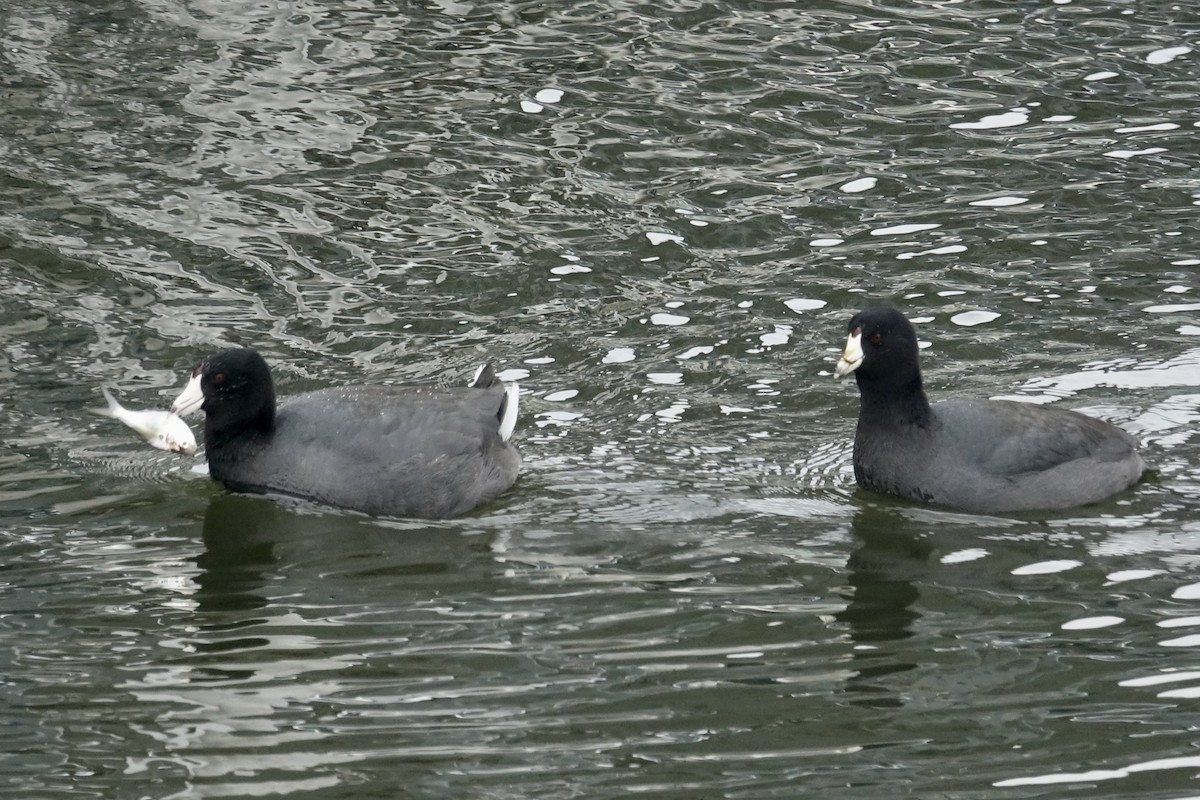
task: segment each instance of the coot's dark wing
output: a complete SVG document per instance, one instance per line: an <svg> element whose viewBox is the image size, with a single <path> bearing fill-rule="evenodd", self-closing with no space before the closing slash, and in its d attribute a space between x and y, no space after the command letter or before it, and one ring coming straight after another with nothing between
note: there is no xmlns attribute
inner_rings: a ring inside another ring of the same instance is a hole
<svg viewBox="0 0 1200 800"><path fill-rule="evenodd" d="M434 454L461 449L476 450L500 437L508 397L501 383L488 388L436 389L384 386L352 386L314 391L283 402L278 411L279 425L287 427L289 434L349 452L357 451L362 458L385 461L397 451Z"/></svg>
<svg viewBox="0 0 1200 800"><path fill-rule="evenodd" d="M1085 479L1088 466L1136 458L1136 441L1126 432L1106 422L1069 410L1010 401L972 400L947 400L933 406L934 415L944 429L942 435L956 441L958 453L972 453L981 471L998 476L1016 476L1047 471L1077 461L1081 479Z"/></svg>

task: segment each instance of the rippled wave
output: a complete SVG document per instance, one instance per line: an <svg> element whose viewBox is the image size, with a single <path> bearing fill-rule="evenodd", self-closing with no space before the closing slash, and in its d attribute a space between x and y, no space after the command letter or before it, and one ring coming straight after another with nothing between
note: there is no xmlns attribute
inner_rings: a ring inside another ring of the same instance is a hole
<svg viewBox="0 0 1200 800"><path fill-rule="evenodd" d="M0 8L5 113L0 121L0 656L4 665L0 784L12 796L215 797L403 792L414 797L761 797L1032 796L1052 788L1183 795L1192 787L1197 484L1196 120L1195 11L1185 5L936 2L467 4L142 2L42 3ZM138 408L164 405L201 355L234 343L264 350L283 394L354 380L462 383L484 359L522 383L524 473L515 490L476 516L453 522L390 521L227 494L179 457L152 451L121 426L88 413L108 385ZM1139 434L1157 471L1132 492L1095 507L1047 517L996 519L915 508L855 490L849 466L856 391L830 376L851 310L880 300L899 304L917 320L929 393L1005 396L1082 408Z"/></svg>

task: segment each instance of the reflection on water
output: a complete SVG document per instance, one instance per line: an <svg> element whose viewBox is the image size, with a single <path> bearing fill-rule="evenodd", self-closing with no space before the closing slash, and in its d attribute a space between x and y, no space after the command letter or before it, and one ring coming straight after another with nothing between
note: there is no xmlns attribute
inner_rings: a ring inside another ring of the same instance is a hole
<svg viewBox="0 0 1200 800"><path fill-rule="evenodd" d="M1192 794L1197 505L1196 188L1194 169L1196 11L1184 5L1045 3L594 4L490 6L449 1L430 4L26 3L0 9L5 114L0 116L0 626L0 786L6 796L188 797L406 795L740 797L1040 796L1052 791ZM460 382L483 357L522 383L524 475L513 491L480 515L443 524L379 520L225 493L185 458L150 450L128 432L88 413L108 385L138 408L162 407L199 356L229 343L263 349L285 394L351 381ZM849 463L857 393L830 376L851 310L882 300L902 305L923 331L925 377L933 395L1009 396L1085 409L1138 433L1157 472L1120 498L1065 514L998 519L925 510L855 490Z"/></svg>
<svg viewBox="0 0 1200 800"><path fill-rule="evenodd" d="M920 616L912 608L919 597L917 586L925 576L925 566L934 549L923 537L924 531L910 524L905 518L867 505L856 516L853 529L856 536L863 543L849 556L848 565L851 594L849 606L837 616L850 625L854 640L866 649L872 648L872 644L912 636L911 624Z"/></svg>
<svg viewBox="0 0 1200 800"><path fill-rule="evenodd" d="M902 699L893 692L879 687L873 679L917 668L915 663L897 662L887 648L887 642L914 636L913 625L921 617L915 607L920 597L919 587L928 577L927 563L933 552L933 545L923 537L924 531L894 513L866 505L855 517L853 531L861 543L850 555L848 561L849 605L837 615L837 619L848 626L855 645L857 670L847 689L864 695L858 702L879 708L904 705Z"/></svg>
<svg viewBox="0 0 1200 800"><path fill-rule="evenodd" d="M264 574L275 561L275 537L287 533L279 531L286 511L256 499L232 495L221 495L211 503L204 517L203 530L204 551L195 559L200 572L195 576L197 609L205 611L238 611L264 607L269 603L263 592L267 580Z"/></svg>

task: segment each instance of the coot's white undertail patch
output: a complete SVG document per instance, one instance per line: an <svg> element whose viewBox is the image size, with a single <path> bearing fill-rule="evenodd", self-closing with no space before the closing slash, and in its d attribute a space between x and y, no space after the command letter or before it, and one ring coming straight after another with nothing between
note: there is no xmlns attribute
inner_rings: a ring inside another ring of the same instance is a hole
<svg viewBox="0 0 1200 800"><path fill-rule="evenodd" d="M503 385L505 398L499 413L498 434L502 442L508 442L515 431L518 413L520 390L516 382L501 382L490 364L484 364L477 369L469 386L478 389L487 389L498 383Z"/></svg>
<svg viewBox="0 0 1200 800"><path fill-rule="evenodd" d="M1003 400L950 399L930 405L923 388L918 360L919 348L914 327L897 309L876 307L856 314L850 322L846 347L834 371L838 378L854 373L860 392L860 408L853 452L855 480L864 488L975 513L1062 509L1097 502L1134 484L1146 468L1132 436L1111 424L1068 410Z"/></svg>
<svg viewBox="0 0 1200 800"><path fill-rule="evenodd" d="M515 482L522 459L510 441L518 419L518 385L501 381L489 364L478 369L467 387L449 388L358 385L328 388L284 399L278 406L267 362L253 349L224 350L200 362L171 409L181 415L204 410L209 475L235 491L289 495L375 515L434 518L463 514L498 496Z"/></svg>
<svg viewBox="0 0 1200 800"><path fill-rule="evenodd" d="M505 385L505 402L502 408L502 414L498 431L501 441L508 442L515 431L518 413L520 389L517 383L510 383Z"/></svg>
<svg viewBox="0 0 1200 800"><path fill-rule="evenodd" d="M185 454L194 454L197 446L194 434L183 419L175 413L161 410L136 411L123 407L105 387L101 389L107 404L106 408L92 410L97 414L113 418L123 423L138 433L150 444L158 449Z"/></svg>

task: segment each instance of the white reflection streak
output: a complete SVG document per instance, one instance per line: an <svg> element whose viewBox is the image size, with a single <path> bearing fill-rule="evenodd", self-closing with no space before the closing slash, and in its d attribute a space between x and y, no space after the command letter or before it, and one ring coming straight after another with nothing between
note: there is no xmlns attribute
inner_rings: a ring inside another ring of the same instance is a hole
<svg viewBox="0 0 1200 800"><path fill-rule="evenodd" d="M965 122L949 124L949 128L964 130L984 130L1017 126L1026 124L1029 120L1029 113L1019 109L996 115L989 115L976 122Z"/></svg>
<svg viewBox="0 0 1200 800"><path fill-rule="evenodd" d="M1200 670L1189 670L1185 671L1170 672L1120 681L1118 685L1124 687L1142 687L1200 679Z"/></svg>
<svg viewBox="0 0 1200 800"><path fill-rule="evenodd" d="M1061 773L1010 779L994 782L992 786L1001 787L1059 784L1124 778L1136 773L1177 769L1192 769L1200 767L1200 756L1188 756L1182 757L1152 760L1122 768L1105 770L1096 770L1074 773Z"/></svg>

